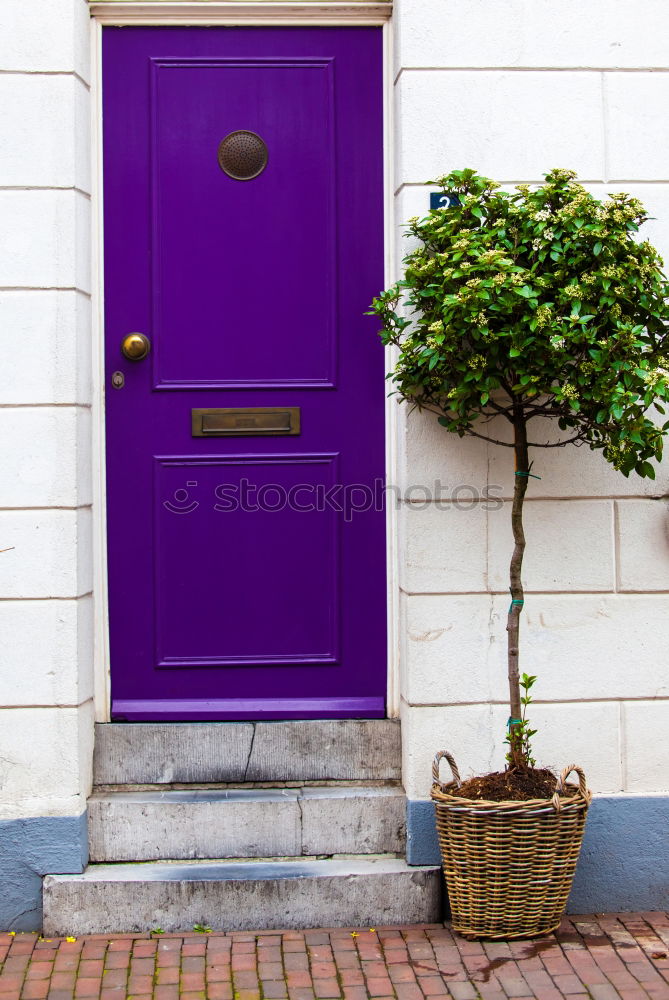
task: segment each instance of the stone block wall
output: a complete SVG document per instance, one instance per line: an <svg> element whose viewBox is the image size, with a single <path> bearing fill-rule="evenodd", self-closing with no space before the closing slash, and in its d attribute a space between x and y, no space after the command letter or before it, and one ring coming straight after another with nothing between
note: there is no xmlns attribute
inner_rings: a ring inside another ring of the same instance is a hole
<svg viewBox="0 0 669 1000"><path fill-rule="evenodd" d="M572 906L588 909L666 906L669 862L645 845L669 819L669 596L669 464L665 462L654 482L617 474L597 452L573 448L536 450L526 509L525 609L521 621L521 669L539 676L531 718L539 730L534 743L541 763L560 768L574 760L584 767L597 798ZM575 0L397 0L395 7L395 176L398 259L402 251L401 223L429 208L427 181L458 167L472 167L506 185L538 181L552 167L570 167L597 197L616 190L628 190L643 201L654 218L642 233L669 256L668 63L662 40L669 29L669 10L659 0L594 0L586 5ZM442 503L426 502L418 488L401 507L401 711L412 858L417 861L435 858L429 797L431 756L440 747L452 749L465 775L502 767L507 706L505 629L512 539L508 509L514 483L511 450L447 434L432 416L402 411L399 480L403 491L423 486ZM552 426L532 428L537 440L554 440Z"/></svg>
<svg viewBox="0 0 669 1000"><path fill-rule="evenodd" d="M90 780L93 727L93 629L91 532L90 239L89 17L85 0L4 0L0 7L0 238L0 550L0 614L0 927L29 930L40 925L41 874L81 871L86 855L85 809Z"/></svg>

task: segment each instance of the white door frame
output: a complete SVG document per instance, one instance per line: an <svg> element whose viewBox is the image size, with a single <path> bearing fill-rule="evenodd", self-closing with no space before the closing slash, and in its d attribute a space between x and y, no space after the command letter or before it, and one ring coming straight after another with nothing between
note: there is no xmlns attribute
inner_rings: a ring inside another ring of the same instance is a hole
<svg viewBox="0 0 669 1000"><path fill-rule="evenodd" d="M384 124L384 278L386 286L396 278L392 149L393 63L391 23L392 4L386 0L354 0L350 2L310 0L141 0L94 0L90 1L91 24L92 196L92 277L93 433L92 456L93 477L94 635L94 689L96 722L109 722L111 711L106 516L104 315L102 116L102 28L106 25L184 26L210 25L301 26L383 26ZM399 716L399 612L398 513L391 494L387 504L387 623L388 637L387 716ZM397 449L398 421L397 406L386 400L386 472L388 484L398 482ZM388 348L387 364L393 357Z"/></svg>

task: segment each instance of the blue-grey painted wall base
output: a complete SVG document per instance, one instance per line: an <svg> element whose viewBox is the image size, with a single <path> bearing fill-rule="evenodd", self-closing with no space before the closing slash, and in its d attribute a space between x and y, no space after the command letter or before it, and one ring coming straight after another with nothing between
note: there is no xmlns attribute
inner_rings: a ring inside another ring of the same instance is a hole
<svg viewBox="0 0 669 1000"><path fill-rule="evenodd" d="M81 873L88 862L88 844L86 814L76 817L40 817L0 821L0 930L30 931L40 930L42 921L42 876L48 873L69 874Z"/></svg>
<svg viewBox="0 0 669 1000"><path fill-rule="evenodd" d="M407 842L406 847L407 861L409 865L440 864L441 862L435 820L434 804L430 801L407 800Z"/></svg>
<svg viewBox="0 0 669 1000"><path fill-rule="evenodd" d="M645 910L663 910L669 908L669 796L596 797L589 812L583 847L568 908L570 912ZM41 898L42 876L47 873L74 874L81 872L87 863L87 840L86 813L78 817L42 817L0 821L0 930L39 930L41 925ZM440 861L432 803L428 801L409 801L407 805L407 861L413 865L434 864Z"/></svg>
<svg viewBox="0 0 669 1000"><path fill-rule="evenodd" d="M573 913L640 910L664 910L669 908L669 796L595 797L589 811L582 850L567 910ZM414 801L407 803L407 860L410 865L436 864L440 859L432 801Z"/></svg>

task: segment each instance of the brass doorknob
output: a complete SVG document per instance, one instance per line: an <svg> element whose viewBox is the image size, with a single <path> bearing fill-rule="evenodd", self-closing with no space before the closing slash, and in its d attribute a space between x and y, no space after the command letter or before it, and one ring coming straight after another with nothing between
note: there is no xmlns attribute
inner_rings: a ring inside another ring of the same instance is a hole
<svg viewBox="0 0 669 1000"><path fill-rule="evenodd" d="M121 343L121 352L128 360L135 361L140 361L146 358L150 352L151 346L149 338L145 335L141 333L133 332L125 336Z"/></svg>

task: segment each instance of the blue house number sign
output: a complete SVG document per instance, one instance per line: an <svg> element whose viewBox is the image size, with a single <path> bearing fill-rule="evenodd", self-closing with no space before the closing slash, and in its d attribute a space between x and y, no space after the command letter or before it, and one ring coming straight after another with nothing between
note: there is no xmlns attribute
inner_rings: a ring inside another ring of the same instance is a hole
<svg viewBox="0 0 669 1000"><path fill-rule="evenodd" d="M430 192L430 210L452 207L460 204L458 196L454 193L434 192Z"/></svg>

